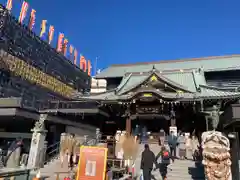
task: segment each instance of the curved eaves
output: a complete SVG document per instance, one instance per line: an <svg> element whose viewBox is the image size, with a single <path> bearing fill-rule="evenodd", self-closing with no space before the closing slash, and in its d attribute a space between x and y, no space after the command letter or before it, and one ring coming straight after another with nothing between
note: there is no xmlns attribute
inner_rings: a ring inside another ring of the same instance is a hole
<svg viewBox="0 0 240 180"><path fill-rule="evenodd" d="M119 85L115 90L116 93L118 93L127 83L131 77L132 75L132 74L131 72L128 76L124 77Z"/></svg>

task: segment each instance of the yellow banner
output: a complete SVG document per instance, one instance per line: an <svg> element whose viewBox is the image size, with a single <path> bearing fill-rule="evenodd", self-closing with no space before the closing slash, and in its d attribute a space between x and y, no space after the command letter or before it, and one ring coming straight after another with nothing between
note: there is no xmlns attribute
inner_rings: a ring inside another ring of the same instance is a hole
<svg viewBox="0 0 240 180"><path fill-rule="evenodd" d="M47 20L42 20L41 28L40 37L41 37L45 34L46 30L46 28Z"/></svg>

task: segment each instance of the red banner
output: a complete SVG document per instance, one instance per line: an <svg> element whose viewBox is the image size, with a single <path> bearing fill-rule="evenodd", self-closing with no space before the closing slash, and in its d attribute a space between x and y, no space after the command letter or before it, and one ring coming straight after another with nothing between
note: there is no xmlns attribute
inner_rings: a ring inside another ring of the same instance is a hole
<svg viewBox="0 0 240 180"><path fill-rule="evenodd" d="M107 157L107 153L108 149L103 147L89 147L81 146L80 151L80 156L78 165L77 176L76 180L105 180L106 171Z"/></svg>
<svg viewBox="0 0 240 180"><path fill-rule="evenodd" d="M80 58L80 69L82 69L85 73L87 69L87 63L85 57L81 55Z"/></svg>
<svg viewBox="0 0 240 180"><path fill-rule="evenodd" d="M23 1L20 13L19 18L19 23L22 23L26 16L26 15L28 8L28 3L25 1Z"/></svg>
<svg viewBox="0 0 240 180"><path fill-rule="evenodd" d="M63 53L66 57L68 43L68 39L64 39L63 48Z"/></svg>
<svg viewBox="0 0 240 180"><path fill-rule="evenodd" d="M91 76L91 68L92 70L91 62L92 61L88 60L88 64L87 67L88 71L88 75Z"/></svg>
<svg viewBox="0 0 240 180"><path fill-rule="evenodd" d="M54 32L54 26L50 25L48 35L48 43L51 44L53 38Z"/></svg>
<svg viewBox="0 0 240 180"><path fill-rule="evenodd" d="M62 52L62 50L63 46L62 46L64 35L63 33L59 33L59 35L57 45L57 50L58 52Z"/></svg>
<svg viewBox="0 0 240 180"><path fill-rule="evenodd" d="M12 0L8 0L6 6L6 10L7 8L10 12L12 8Z"/></svg>
<svg viewBox="0 0 240 180"><path fill-rule="evenodd" d="M77 65L77 57L78 53L76 49L74 51L74 64Z"/></svg>
<svg viewBox="0 0 240 180"><path fill-rule="evenodd" d="M32 30L34 25L35 25L35 21L36 17L35 12L36 14L36 10L32 9L29 21L29 25L28 26L30 30Z"/></svg>

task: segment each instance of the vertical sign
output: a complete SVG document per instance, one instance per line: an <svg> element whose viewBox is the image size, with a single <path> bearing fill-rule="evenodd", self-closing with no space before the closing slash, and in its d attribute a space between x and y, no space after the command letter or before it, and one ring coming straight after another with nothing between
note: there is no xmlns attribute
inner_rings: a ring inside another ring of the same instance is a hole
<svg viewBox="0 0 240 180"><path fill-rule="evenodd" d="M7 8L10 12L12 8L12 0L8 0L6 6L6 10Z"/></svg>
<svg viewBox="0 0 240 180"><path fill-rule="evenodd" d="M30 17L28 26L30 30L32 30L35 23L36 15L35 16L36 10L32 9Z"/></svg>
<svg viewBox="0 0 240 180"><path fill-rule="evenodd" d="M72 59L74 48L71 44L69 48L70 56L70 61L72 61Z"/></svg>
<svg viewBox="0 0 240 180"><path fill-rule="evenodd" d="M41 37L45 34L46 30L46 26L47 20L42 20L41 28L40 37Z"/></svg>
<svg viewBox="0 0 240 180"><path fill-rule="evenodd" d="M77 57L78 53L76 49L74 51L74 64L77 65Z"/></svg>
<svg viewBox="0 0 240 180"><path fill-rule="evenodd" d="M62 52L62 50L63 46L62 46L64 35L63 33L59 33L59 35L57 43L57 50L58 52Z"/></svg>
<svg viewBox="0 0 240 180"><path fill-rule="evenodd" d="M49 29L48 38L48 43L51 44L53 38L54 32L54 26L50 25Z"/></svg>
<svg viewBox="0 0 240 180"><path fill-rule="evenodd" d="M91 61L89 59L88 61L87 64L88 62L87 67L88 71L88 75L91 76L91 68L92 70Z"/></svg>
<svg viewBox="0 0 240 180"><path fill-rule="evenodd" d="M68 41L69 40L65 38L63 44L63 53L66 57L67 51Z"/></svg>
<svg viewBox="0 0 240 180"><path fill-rule="evenodd" d="M82 69L85 73L87 68L87 63L85 58L82 54L80 57L80 69Z"/></svg>
<svg viewBox="0 0 240 180"><path fill-rule="evenodd" d="M76 180L87 180L85 179L92 180L105 180L106 169L107 159L107 150L109 149L102 147L93 147L81 146L80 149L80 156L78 165L77 176Z"/></svg>
<svg viewBox="0 0 240 180"><path fill-rule="evenodd" d="M25 1L23 1L20 13L19 18L19 23L22 23L26 16L26 15L28 8L28 3Z"/></svg>

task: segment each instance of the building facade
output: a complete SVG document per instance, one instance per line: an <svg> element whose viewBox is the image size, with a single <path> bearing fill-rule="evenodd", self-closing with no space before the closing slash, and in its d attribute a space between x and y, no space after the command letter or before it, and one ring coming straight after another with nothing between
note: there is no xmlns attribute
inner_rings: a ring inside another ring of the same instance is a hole
<svg viewBox="0 0 240 180"><path fill-rule="evenodd" d="M161 127L166 130L171 126L177 126L180 130L193 132L195 127L199 127L198 131L203 131L213 128L213 121L221 122L219 127L223 128L223 120L218 120L225 116L224 124L226 124L226 112L233 107L231 104L237 104L240 96L239 89L239 65L240 55L235 55L231 56L225 56L202 58L193 59L152 62L131 64L113 65L100 72L95 78L106 81L106 87L105 92L97 93L87 96L79 98L94 101L102 102L109 112L109 106L112 112L110 116L113 119L121 119L116 126L126 130L131 134L133 127L137 124L147 124L150 130L158 131ZM158 119L158 124L156 127L156 122L149 121L146 119ZM212 113L216 111L218 118L213 118ZM123 123L125 127L121 126Z"/></svg>
<svg viewBox="0 0 240 180"><path fill-rule="evenodd" d="M87 133L96 131L94 127L81 123L75 116L67 117L62 116L57 112L50 112L45 109L64 108L57 105L59 101L69 101L74 99L75 94L84 94L90 91L91 81L91 77L85 72L75 65L60 52L58 52L47 43L41 39L24 25L20 24L16 18L12 16L4 6L0 5L0 105L0 114L1 118L0 133L0 147L4 142L1 140L8 138L13 139L20 136L25 139L31 139L31 130L36 122L39 118L41 113L48 114L45 124L48 134L47 140L52 144L58 141L62 132L71 132L79 129L83 132Z"/></svg>

